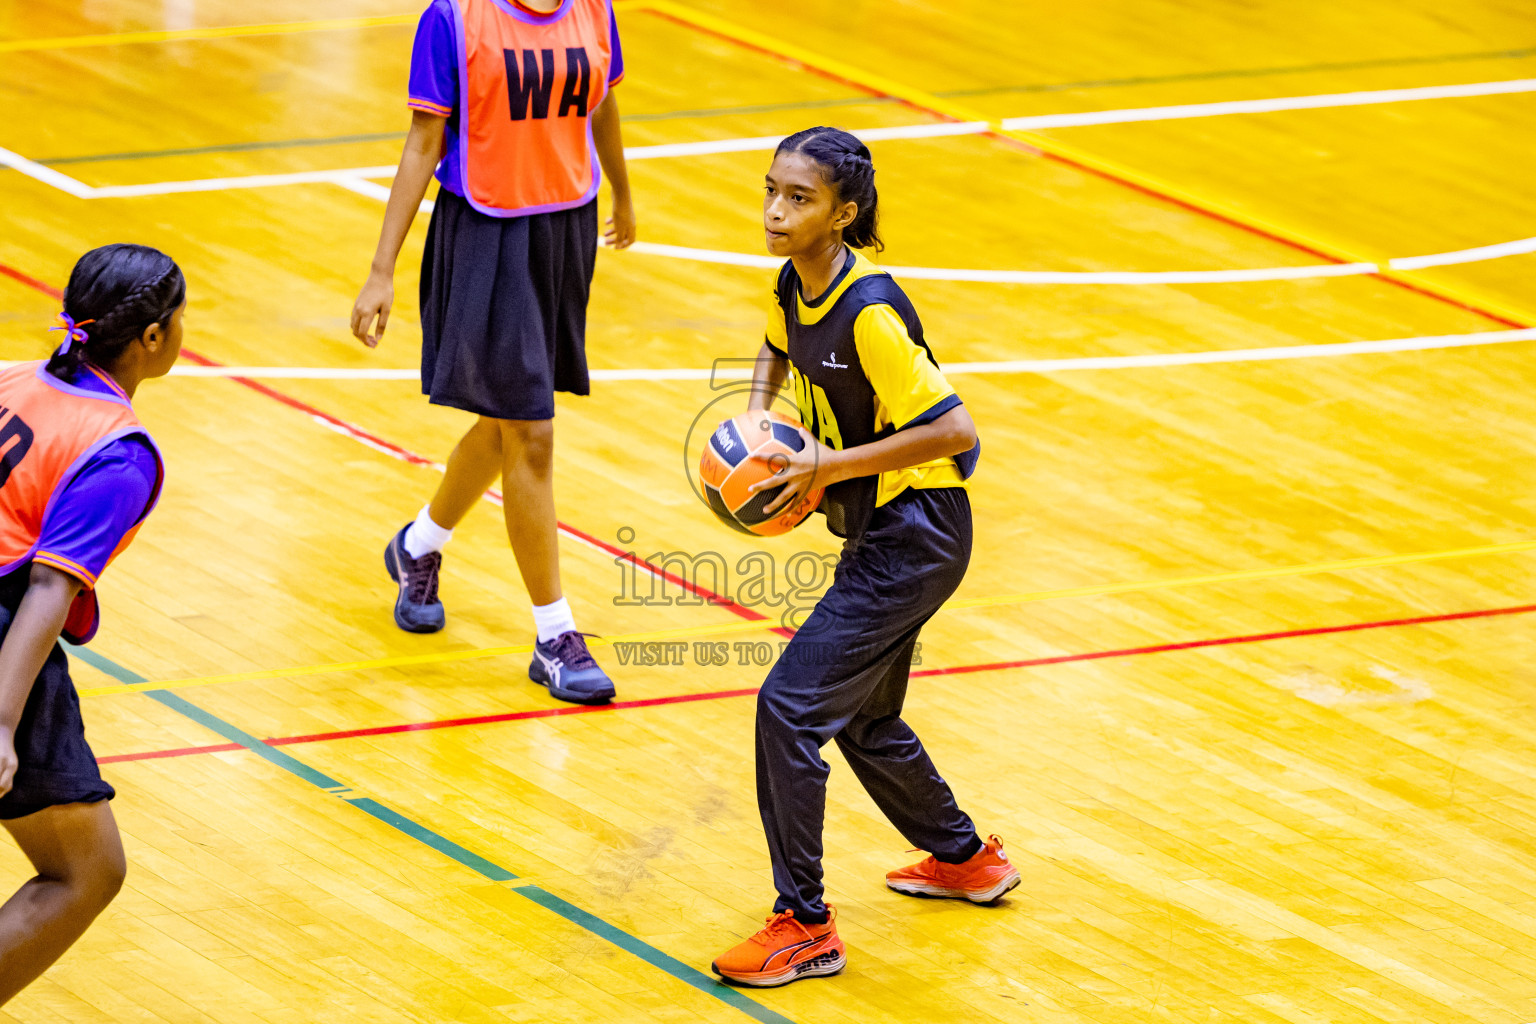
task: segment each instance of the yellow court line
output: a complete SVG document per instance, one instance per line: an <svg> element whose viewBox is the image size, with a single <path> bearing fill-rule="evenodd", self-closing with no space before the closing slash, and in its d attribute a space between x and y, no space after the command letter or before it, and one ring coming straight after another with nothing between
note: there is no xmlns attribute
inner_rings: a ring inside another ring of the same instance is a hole
<svg viewBox="0 0 1536 1024"><path fill-rule="evenodd" d="M253 36L264 36L407 25L414 24L419 18L418 14L316 20L276 23L133 32L0 41L0 52L40 51L139 44L207 40Z"/></svg>
<svg viewBox="0 0 1536 1024"><path fill-rule="evenodd" d="M864 88L896 98L936 114L962 122L987 122L995 134L1009 137L1040 150L1153 191L1208 212L1349 263L1376 263L1379 276L1428 289L1459 302L1470 304L1526 325L1536 325L1536 314L1453 285L1425 279L1419 272L1389 271L1384 259L1360 255L1345 245L1319 239L1302 230L1280 225L1231 205L1091 153L1036 132L1005 130L999 120L969 107L719 17L670 0L645 0L645 8L743 43L781 55Z"/></svg>
<svg viewBox="0 0 1536 1024"><path fill-rule="evenodd" d="M963 105L855 67L838 60L670 0L614 0L615 11L651 11L790 58L858 85L905 101L943 117L988 123L996 134L1007 136L1043 151L1146 188L1217 215L1346 262L1377 264L1379 276L1434 291L1455 301L1472 305L1525 325L1536 325L1536 314L1455 285L1426 279L1420 272L1388 270L1384 259L1364 256L1343 245L1318 239L1298 229L1286 227L1171 183L1034 132L1004 130L998 120ZM221 27L0 41L0 53L285 34L412 24L419 16L412 14Z"/></svg>
<svg viewBox="0 0 1536 1024"><path fill-rule="evenodd" d="M0 40L0 52L25 52L140 44L208 40L255 36L263 36L409 25L414 25L421 18L419 13L408 14L313 20L276 23L212 27L10 40ZM640 10L647 5L641 0L615 0L614 10Z"/></svg>
<svg viewBox="0 0 1536 1024"><path fill-rule="evenodd" d="M190 677L78 689L79 696L97 696L136 692L152 689L184 688L227 683L289 678L430 664L439 664L531 653L535 645L526 643L512 646L384 657L375 659L243 672L201 677ZM589 638L591 646L610 646L618 643L684 640L699 637L771 630L781 626L777 619L762 620L653 631Z"/></svg>
<svg viewBox="0 0 1536 1024"><path fill-rule="evenodd" d="M1170 579L1104 584L953 601L943 606L946 611L1003 606L1083 597L1153 591L1263 579L1333 573L1365 568L1536 551L1536 540L1438 551L1367 557L1299 565L1264 568ZM523 645L388 657L368 660L84 688L79 690L80 696L99 696L138 692L150 689L176 689L225 683L288 678L419 665L445 663L530 653L534 645ZM777 618L636 633L592 639L593 646L632 642L673 641L772 630L779 625Z"/></svg>

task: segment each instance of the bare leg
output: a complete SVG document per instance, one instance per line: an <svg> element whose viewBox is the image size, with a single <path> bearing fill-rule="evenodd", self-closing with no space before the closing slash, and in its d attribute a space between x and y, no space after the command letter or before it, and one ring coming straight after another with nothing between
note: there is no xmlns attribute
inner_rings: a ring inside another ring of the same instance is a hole
<svg viewBox="0 0 1536 1024"><path fill-rule="evenodd" d="M26 883L0 909L0 1006L13 997L54 963L80 936L120 890L127 868L117 826L107 801L56 806L3 823L36 869L38 875Z"/></svg>
<svg viewBox="0 0 1536 1024"><path fill-rule="evenodd" d="M430 513L432 520L444 529L452 529L458 525L502 472L503 464L502 429L505 421L481 417L462 438L449 458L445 475L431 502Z"/></svg>
<svg viewBox="0 0 1536 1024"><path fill-rule="evenodd" d="M553 488L553 421L500 420L504 503L504 512L509 539L527 591L534 606L546 605L561 599L557 527Z"/></svg>

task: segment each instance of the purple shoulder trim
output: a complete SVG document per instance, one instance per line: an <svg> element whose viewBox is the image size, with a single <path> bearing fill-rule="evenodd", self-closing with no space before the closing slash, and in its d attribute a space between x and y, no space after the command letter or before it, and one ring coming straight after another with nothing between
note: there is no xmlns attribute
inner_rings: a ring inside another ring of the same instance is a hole
<svg viewBox="0 0 1536 1024"><path fill-rule="evenodd" d="M548 24L559 20L567 14L572 6L573 0L564 0L558 10L544 14L539 14L522 8L508 0L493 0L497 8L520 21L531 24Z"/></svg>
<svg viewBox="0 0 1536 1024"><path fill-rule="evenodd" d="M133 522L135 526L143 522L156 506L163 488L164 475L164 460L161 452L151 435L140 425L114 431L97 440L76 459L56 483L41 517L38 536L25 554L11 563L0 568L0 576L4 576L31 560L42 537L46 532L50 518L56 508L59 497L93 457L110 444L127 437L138 437L146 441L156 461L157 478L146 506ZM91 392L82 392L92 397L108 398Z"/></svg>
<svg viewBox="0 0 1536 1024"><path fill-rule="evenodd" d="M114 394L104 394L98 391L87 389L64 381L46 371L46 362L40 360L37 364L36 376L39 380L58 390L71 395L105 401L131 407L130 400L114 384Z"/></svg>

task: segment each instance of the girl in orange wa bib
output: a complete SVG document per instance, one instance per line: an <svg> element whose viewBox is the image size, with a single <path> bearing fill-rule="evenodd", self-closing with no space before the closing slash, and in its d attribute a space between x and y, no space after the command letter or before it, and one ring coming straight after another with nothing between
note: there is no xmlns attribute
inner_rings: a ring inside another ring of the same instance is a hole
<svg viewBox="0 0 1536 1024"><path fill-rule="evenodd" d="M437 592L443 548L457 525L491 484L502 483L508 536L533 607L537 641L529 675L561 700L587 704L608 702L615 688L588 650L561 589L552 481L554 392L590 393L584 345L586 310L598 239L596 195L604 171L612 183L614 207L604 242L622 249L634 240L634 220L613 87L623 76L623 60L610 0L433 0L419 22L410 75L411 129L391 192L373 268L352 312L352 332L370 348L381 339L393 301L393 272L401 246L434 171L439 183L421 273L422 386L430 401L479 416L449 458L445 478L429 504L388 543L385 568L399 586L393 614L401 629L426 633L444 628L445 613Z"/></svg>

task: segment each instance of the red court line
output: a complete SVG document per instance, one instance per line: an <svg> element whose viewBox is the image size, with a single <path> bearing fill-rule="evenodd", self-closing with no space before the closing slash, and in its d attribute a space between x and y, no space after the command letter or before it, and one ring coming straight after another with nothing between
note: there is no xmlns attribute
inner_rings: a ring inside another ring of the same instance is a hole
<svg viewBox="0 0 1536 1024"><path fill-rule="evenodd" d="M1524 614L1536 611L1536 604L1511 607L1322 627L1183 642L1072 655L922 670L911 673L913 677L951 675L1068 663L1252 643L1281 639L1343 633L1375 629Z"/></svg>
<svg viewBox="0 0 1536 1024"><path fill-rule="evenodd" d="M997 132L987 131L982 135L1029 153L1064 164L1206 217L1335 264L1348 261L1294 240L1203 206L1062 155L1041 150L1022 141ZM892 95L874 87L730 34L695 24L662 11L647 9L647 13L704 34L727 41L742 48L767 55L792 67L852 87L872 96L893 100L908 108L953 123L959 122L960 118L906 98ZM1508 327L1523 328L1527 325L1417 284L1375 273L1369 277L1457 307Z"/></svg>
<svg viewBox="0 0 1536 1024"><path fill-rule="evenodd" d="M1128 657L1322 635L1516 615L1536 612L1536 604L1498 608L1235 636L1049 657L919 670L911 673L914 678L965 674ZM750 696L756 694L759 688L753 687L630 701L620 701L598 706L569 706L267 739L265 743L275 746L404 733L476 725L594 713ZM97 760L101 763L182 756L241 748L232 743L211 746L108 756Z"/></svg>
<svg viewBox="0 0 1536 1024"><path fill-rule="evenodd" d="M219 744L128 754L110 755L96 758L98 764L176 757L198 754L241 750L247 749L236 743Z"/></svg>
<svg viewBox="0 0 1536 1024"><path fill-rule="evenodd" d="M367 445L381 450L413 465L433 467L435 462L316 407L250 378L234 376L227 378L298 411L302 412ZM615 557L626 558L634 564L695 595L750 621L767 621L768 616L642 560L635 555L562 521L556 521L560 530ZM223 366L218 361L183 348L182 353L188 360L202 366ZM777 627L771 631L788 638L793 631Z"/></svg>
<svg viewBox="0 0 1536 1024"><path fill-rule="evenodd" d="M277 746L440 729L454 727L574 715L748 696L758 693L758 687L626 701L615 701L608 704L591 706L573 705L517 712L358 729L270 739L265 741L268 745Z"/></svg>
<svg viewBox="0 0 1536 1024"><path fill-rule="evenodd" d="M225 379L230 380L314 418L358 440L381 449L402 460L414 465L431 467L436 464L431 460L416 454L350 423L251 378L233 376ZM184 347L180 354L190 362L200 366L218 367L226 365Z"/></svg>
<svg viewBox="0 0 1536 1024"><path fill-rule="evenodd" d="M305 414L354 439L413 465L435 468L435 462L316 407L251 378L233 376L228 379ZM638 558L633 552L628 552L566 523L557 521L557 527L565 533L616 557L627 558L634 564L694 595L749 621L767 621L769 616L734 601ZM56 299L63 294L43 282L0 262L0 272ZM184 347L181 356L199 366L225 366L216 360ZM788 639L793 631L781 627L770 630Z"/></svg>
<svg viewBox="0 0 1536 1024"><path fill-rule="evenodd" d="M0 274L13 279L56 300L62 300L62 292L37 279L30 276L17 269L0 262Z"/></svg>

